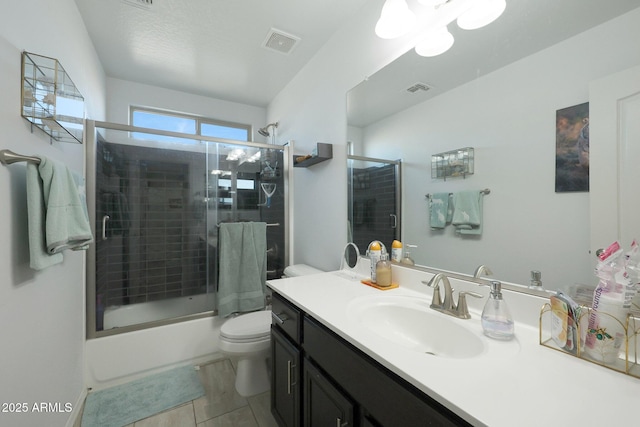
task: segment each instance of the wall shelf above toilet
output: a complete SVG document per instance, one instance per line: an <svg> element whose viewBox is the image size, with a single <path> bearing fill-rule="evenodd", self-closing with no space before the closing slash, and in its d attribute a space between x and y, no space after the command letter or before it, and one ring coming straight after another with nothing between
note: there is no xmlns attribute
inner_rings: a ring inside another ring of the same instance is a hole
<svg viewBox="0 0 640 427"><path fill-rule="evenodd" d="M294 167L301 167L306 168L316 164L332 158L333 156L332 144L318 142L317 144L316 155L294 155L293 157ZM302 160L298 161L299 157Z"/></svg>

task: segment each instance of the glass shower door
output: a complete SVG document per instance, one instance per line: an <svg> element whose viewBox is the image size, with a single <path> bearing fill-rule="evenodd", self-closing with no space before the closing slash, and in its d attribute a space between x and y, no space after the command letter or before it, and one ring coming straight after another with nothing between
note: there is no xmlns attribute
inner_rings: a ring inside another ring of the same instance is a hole
<svg viewBox="0 0 640 427"><path fill-rule="evenodd" d="M87 192L96 240L88 255L88 336L99 336L139 329L213 314L218 272L218 225L222 222L267 221L268 278L280 277L285 258L286 175L283 171L285 148L249 143L225 143L192 138L185 136L166 138L135 132L133 128L113 125L117 128L96 129L96 142L91 143L89 158L96 158L88 168ZM262 183L271 187L268 203Z"/></svg>
<svg viewBox="0 0 640 427"><path fill-rule="evenodd" d="M363 255L372 240L379 240L385 245L390 253L392 240L401 240L401 200L400 161L377 159L349 155L348 160L348 228L348 241L355 243Z"/></svg>

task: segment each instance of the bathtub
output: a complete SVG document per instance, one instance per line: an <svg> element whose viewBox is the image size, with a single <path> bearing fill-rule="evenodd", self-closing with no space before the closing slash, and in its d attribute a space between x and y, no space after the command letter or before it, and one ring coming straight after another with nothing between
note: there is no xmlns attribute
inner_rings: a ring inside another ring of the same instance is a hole
<svg viewBox="0 0 640 427"><path fill-rule="evenodd" d="M219 351L219 329L226 319L216 316L211 316L97 338L88 339L85 344L85 382L88 388L101 389L115 385L175 366L187 364L197 364L222 357ZM197 305L213 308L211 297L203 294L190 297L183 297L166 301L151 302L111 308L105 311L104 324L106 329L133 323L147 322L157 320L157 314L162 313L164 318L193 314Z"/></svg>

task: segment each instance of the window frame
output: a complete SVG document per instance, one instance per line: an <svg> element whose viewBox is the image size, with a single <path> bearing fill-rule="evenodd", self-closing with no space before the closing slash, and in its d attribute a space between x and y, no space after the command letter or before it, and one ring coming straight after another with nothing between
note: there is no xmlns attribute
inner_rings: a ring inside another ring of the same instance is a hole
<svg viewBox="0 0 640 427"><path fill-rule="evenodd" d="M221 120L213 118L200 116L191 114L156 108L136 106L131 105L129 109L129 124L132 126L136 126L133 119L135 112L141 112L153 114L170 116L178 118L186 119L195 121L195 127L196 131L193 135L198 136L202 136L202 125L211 125L239 129L247 132L246 140L236 139L228 139L234 141L247 142L251 142L252 132L252 125L248 124ZM224 140L229 138L220 138ZM190 133L185 134L192 135Z"/></svg>

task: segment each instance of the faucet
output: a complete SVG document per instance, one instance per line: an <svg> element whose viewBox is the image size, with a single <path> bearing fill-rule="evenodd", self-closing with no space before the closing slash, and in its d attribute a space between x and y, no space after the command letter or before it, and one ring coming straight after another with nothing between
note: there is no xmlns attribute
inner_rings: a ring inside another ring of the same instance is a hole
<svg viewBox="0 0 640 427"><path fill-rule="evenodd" d="M473 292L459 292L457 305L453 303L453 290L448 278L444 273L438 273L431 278L428 282L422 281L422 283L435 289L434 290L432 301L430 308L457 318L467 319L471 318L467 305L466 298L466 294L476 298L483 298L481 294ZM444 300L441 300L439 283L442 282L444 287Z"/></svg>
<svg viewBox="0 0 640 427"><path fill-rule="evenodd" d="M485 265L481 265L476 268L476 269L473 276L475 278L479 278L484 272L484 275L489 275L493 274L491 270L487 267Z"/></svg>

